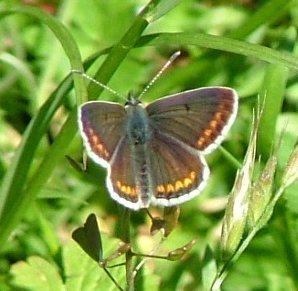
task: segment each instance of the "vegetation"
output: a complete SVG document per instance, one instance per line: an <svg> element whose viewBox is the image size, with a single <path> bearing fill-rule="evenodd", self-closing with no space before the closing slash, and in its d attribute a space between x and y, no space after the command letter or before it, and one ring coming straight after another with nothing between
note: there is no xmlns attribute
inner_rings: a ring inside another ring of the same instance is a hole
<svg viewBox="0 0 298 291"><path fill-rule="evenodd" d="M1 38L0 121L0 290L247 290L298 290L298 260L297 237L298 213L298 165L297 130L298 121L297 48L298 1L273 0L269 1L205 1L153 0L144 7L144 1L119 0L99 1L25 1L9 0L0 3L0 34ZM132 90L136 94L141 91L172 54L178 50L183 53L148 91L142 100L148 102L169 94L193 88L208 86L226 86L235 88L240 96L239 110L236 121L222 147L207 157L211 172L207 188L196 198L176 208L163 209L152 207L149 211L129 212L111 199L105 186L106 171L88 160L86 169L81 139L78 134L76 118L78 103L96 99L124 102L106 90L78 74L72 74L71 70L86 71L88 75L119 92L123 95Z"/></svg>

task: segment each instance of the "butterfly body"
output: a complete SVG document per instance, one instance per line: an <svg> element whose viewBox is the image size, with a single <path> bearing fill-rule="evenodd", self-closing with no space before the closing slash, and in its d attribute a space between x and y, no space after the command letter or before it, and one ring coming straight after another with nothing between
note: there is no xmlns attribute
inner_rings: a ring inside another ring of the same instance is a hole
<svg viewBox="0 0 298 291"><path fill-rule="evenodd" d="M130 153L130 158L132 162L132 166L130 170L132 171L135 178L135 183L136 187L133 189L131 185L127 185L126 191L134 191L138 192L139 198L139 203L142 208L148 207L150 200L150 194L152 191L152 180L150 174L150 160L147 154L150 150L151 128L150 129L149 118L147 112L142 103L139 102L131 97L125 106L127 117L125 129L125 133L127 140Z"/></svg>
<svg viewBox="0 0 298 291"><path fill-rule="evenodd" d="M95 162L107 168L107 186L112 198L127 207L136 210L149 207L151 203L163 206L170 206L182 203L196 196L205 186L209 171L204 155L209 153L219 145L232 124L236 116L238 100L237 94L233 89L222 87L208 87L183 92L159 99L145 106L137 99L129 97L125 106L111 102L93 101L83 104L79 109L79 127L88 154Z"/></svg>

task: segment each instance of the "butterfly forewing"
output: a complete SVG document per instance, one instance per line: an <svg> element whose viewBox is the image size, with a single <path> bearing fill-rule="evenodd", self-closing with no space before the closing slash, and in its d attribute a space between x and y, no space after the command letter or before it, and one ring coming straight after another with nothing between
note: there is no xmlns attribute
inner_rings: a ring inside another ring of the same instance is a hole
<svg viewBox="0 0 298 291"><path fill-rule="evenodd" d="M125 126L126 118L124 107L116 103L108 102L91 101L84 104L79 108L79 125L82 137L83 137L86 148L89 155L94 161L106 167L108 166L108 162L111 158L123 134L123 127Z"/></svg>
<svg viewBox="0 0 298 291"><path fill-rule="evenodd" d="M160 99L148 105L146 108L152 124L160 131L204 153L208 153L217 147L221 142L224 136L229 129L235 118L237 110L237 95L235 91L229 88L221 87L211 87L207 88L203 88L187 91Z"/></svg>

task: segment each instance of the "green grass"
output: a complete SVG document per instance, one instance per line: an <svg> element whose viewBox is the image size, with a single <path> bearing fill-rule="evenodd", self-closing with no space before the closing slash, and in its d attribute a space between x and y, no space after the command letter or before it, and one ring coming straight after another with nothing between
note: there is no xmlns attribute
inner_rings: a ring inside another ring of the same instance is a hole
<svg viewBox="0 0 298 291"><path fill-rule="evenodd" d="M116 290L114 280L124 289L128 286L132 290L176 290L229 290L298 290L298 252L296 244L298 204L297 192L298 152L292 155L297 139L298 116L297 111L297 45L298 1L248 1L244 4L228 1L153 1L141 12L141 1L89 1L83 4L79 1L58 1L60 5L50 4L58 11L52 16L42 7L25 6L13 0L0 3L1 68L0 91L1 118L0 123L0 290ZM207 187L199 197L181 205L179 219L176 211L167 211L157 208L149 209L153 217L163 217L166 229L170 234L164 238L160 232L154 235L150 234L151 220L144 211L130 213L125 211L110 198L105 186L105 171L88 160L87 171L82 171L83 150L76 122L76 105L95 99L123 102L93 83L88 84L82 76L70 73L71 69L86 70L89 75L123 94L141 91L173 52L179 49L183 54L146 93L143 101L148 102L169 94L196 87L223 85L235 88L240 96L239 112L231 131L223 144L225 150L218 150L207 157L212 173ZM235 217L235 205L240 205L243 211L240 217ZM79 229L74 236L82 248L71 239L74 229ZM163 258L145 258L136 254L152 255ZM136 265L140 266L135 279L132 272ZM238 165L242 165L234 185ZM90 213L96 213L98 226L93 218ZM119 248L120 239L126 243ZM106 267L116 264L121 266L112 268Z"/></svg>

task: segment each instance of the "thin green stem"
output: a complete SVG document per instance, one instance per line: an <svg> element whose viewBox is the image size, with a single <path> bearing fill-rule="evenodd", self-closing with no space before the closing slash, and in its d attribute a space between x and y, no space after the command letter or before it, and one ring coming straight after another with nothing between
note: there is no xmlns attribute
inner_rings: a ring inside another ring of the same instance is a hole
<svg viewBox="0 0 298 291"><path fill-rule="evenodd" d="M121 207L120 228L120 239L125 243L130 245L131 244L130 225L130 215L131 213L129 209ZM133 254L131 250L129 249L125 254L126 259L125 262L126 274L127 290L132 291L134 291L134 285L133 268L134 268L132 260L133 260Z"/></svg>
<svg viewBox="0 0 298 291"><path fill-rule="evenodd" d="M220 146L219 149L223 154L225 157L232 165L235 169L240 169L241 167L241 163L229 152L222 146Z"/></svg>
<svg viewBox="0 0 298 291"><path fill-rule="evenodd" d="M108 277L110 278L115 285L119 290L124 291L124 290L118 283L111 274L106 268L103 268Z"/></svg>

